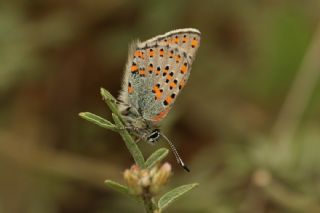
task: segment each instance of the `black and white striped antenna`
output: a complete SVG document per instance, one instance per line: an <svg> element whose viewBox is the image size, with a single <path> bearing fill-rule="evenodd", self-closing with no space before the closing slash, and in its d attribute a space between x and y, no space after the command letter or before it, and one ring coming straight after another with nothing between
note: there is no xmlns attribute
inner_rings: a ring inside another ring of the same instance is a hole
<svg viewBox="0 0 320 213"><path fill-rule="evenodd" d="M187 172L190 172L189 168L185 165L180 156L178 153L177 149L175 147L171 141L162 133L159 134L166 140L175 156L176 159L179 165L184 168Z"/></svg>

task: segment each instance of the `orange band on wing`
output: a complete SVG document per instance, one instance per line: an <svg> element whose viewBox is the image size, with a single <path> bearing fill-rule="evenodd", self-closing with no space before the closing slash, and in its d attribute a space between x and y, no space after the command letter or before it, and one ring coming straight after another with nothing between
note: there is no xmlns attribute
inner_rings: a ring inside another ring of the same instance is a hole
<svg viewBox="0 0 320 213"><path fill-rule="evenodd" d="M139 72L140 77L141 76L145 76L145 70L144 69L140 69Z"/></svg>
<svg viewBox="0 0 320 213"><path fill-rule="evenodd" d="M133 93L133 88L130 82L128 84L128 92L129 94Z"/></svg>
<svg viewBox="0 0 320 213"><path fill-rule="evenodd" d="M176 87L176 83L173 81L171 81L169 85L170 89L172 89Z"/></svg>
<svg viewBox="0 0 320 213"><path fill-rule="evenodd" d="M138 69L139 68L135 65L132 65L131 68L131 72L136 72Z"/></svg>
<svg viewBox="0 0 320 213"><path fill-rule="evenodd" d="M179 37L177 35L174 40L174 43L178 44L179 42Z"/></svg>
<svg viewBox="0 0 320 213"><path fill-rule="evenodd" d="M129 86L128 89L128 93L130 94L134 92L132 91L134 91L132 86Z"/></svg>
<svg viewBox="0 0 320 213"><path fill-rule="evenodd" d="M159 88L159 85L155 85L153 88L152 92L155 93L155 99L157 100L161 98L162 94L163 91Z"/></svg>
<svg viewBox="0 0 320 213"><path fill-rule="evenodd" d="M182 89L185 85L186 82L184 78L180 83L179 85L179 89Z"/></svg>
<svg viewBox="0 0 320 213"><path fill-rule="evenodd" d="M193 48L197 46L198 46L198 41L195 39L193 39L191 43L191 47Z"/></svg>
<svg viewBox="0 0 320 213"><path fill-rule="evenodd" d="M162 49L161 48L159 53L161 58L162 57L164 56L164 50Z"/></svg>
<svg viewBox="0 0 320 213"><path fill-rule="evenodd" d="M181 58L181 56L180 55L176 55L175 57L176 63L179 63Z"/></svg>
<svg viewBox="0 0 320 213"><path fill-rule="evenodd" d="M161 112L157 115L154 117L153 116L153 120L157 122L162 120L168 113L170 109L168 108L166 109L165 110Z"/></svg>
<svg viewBox="0 0 320 213"><path fill-rule="evenodd" d="M183 64L180 70L182 74L185 74L187 71L187 64L185 64L187 63Z"/></svg>
<svg viewBox="0 0 320 213"><path fill-rule="evenodd" d="M188 40L188 38L184 37L182 40L183 43L186 43Z"/></svg>
<svg viewBox="0 0 320 213"><path fill-rule="evenodd" d="M158 67L157 66L156 75L159 75L161 70L161 69L162 68Z"/></svg>
<svg viewBox="0 0 320 213"><path fill-rule="evenodd" d="M174 76L168 75L166 78L166 82L169 82L173 77Z"/></svg>
<svg viewBox="0 0 320 213"><path fill-rule="evenodd" d="M140 58L144 59L144 55L143 57L144 53L142 51L138 50L136 52L135 50L134 56Z"/></svg>
<svg viewBox="0 0 320 213"><path fill-rule="evenodd" d="M141 57L141 51L137 50L136 52L135 50L134 56L139 57Z"/></svg>
<svg viewBox="0 0 320 213"><path fill-rule="evenodd" d="M154 53L155 54L153 50L154 49L149 49L149 57L154 57Z"/></svg>
<svg viewBox="0 0 320 213"><path fill-rule="evenodd" d="M173 97L172 99L169 95L165 100L165 102L164 100L165 105L170 105L173 101Z"/></svg>

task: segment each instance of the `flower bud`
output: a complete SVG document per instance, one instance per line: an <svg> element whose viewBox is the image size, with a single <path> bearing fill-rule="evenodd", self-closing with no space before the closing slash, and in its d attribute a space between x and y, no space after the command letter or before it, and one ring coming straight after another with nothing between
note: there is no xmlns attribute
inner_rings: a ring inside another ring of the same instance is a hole
<svg viewBox="0 0 320 213"><path fill-rule="evenodd" d="M172 169L171 165L168 163L164 163L157 171L153 176L152 179L152 183L150 188L150 192L153 194L157 194L162 186L166 184L168 180L172 173L171 171Z"/></svg>
<svg viewBox="0 0 320 213"><path fill-rule="evenodd" d="M143 189L139 183L139 170L140 170L138 166L134 165L129 169L126 169L124 172L124 178L131 193L135 195L139 195L142 194L143 190Z"/></svg>
<svg viewBox="0 0 320 213"><path fill-rule="evenodd" d="M167 183L169 176L170 178L171 172L171 165L168 163L164 163L160 168L158 164L150 169L141 169L136 165L131 166L131 168L124 171L124 178L131 193L135 195L141 195L146 192L150 193L154 195L157 194L162 186Z"/></svg>

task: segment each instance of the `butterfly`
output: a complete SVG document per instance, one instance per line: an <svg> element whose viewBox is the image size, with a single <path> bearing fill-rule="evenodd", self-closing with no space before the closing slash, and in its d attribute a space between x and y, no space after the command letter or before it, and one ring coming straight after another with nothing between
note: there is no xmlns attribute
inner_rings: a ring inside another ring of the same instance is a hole
<svg viewBox="0 0 320 213"><path fill-rule="evenodd" d="M124 73L122 88L118 98L119 102L118 107L122 115L127 129L140 140L146 141L150 143L154 143L162 137L168 142L175 156L177 161L185 170L190 171L182 160L173 144L159 129L159 124L166 116L172 107L177 97L185 86L190 75L191 66L200 43L200 31L192 28L185 28L168 32L162 35L157 36L143 42L137 41L132 43L129 49L128 61Z"/></svg>

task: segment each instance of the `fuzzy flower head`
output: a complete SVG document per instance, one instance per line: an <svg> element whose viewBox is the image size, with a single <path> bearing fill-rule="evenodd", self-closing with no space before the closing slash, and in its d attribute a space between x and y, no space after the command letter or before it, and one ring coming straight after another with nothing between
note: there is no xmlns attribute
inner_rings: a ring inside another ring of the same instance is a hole
<svg viewBox="0 0 320 213"><path fill-rule="evenodd" d="M131 168L124 171L124 178L126 182L131 193L135 195L140 195L147 192L153 195L157 194L161 188L162 186L166 184L171 174L172 174L171 169L172 169L170 164L169 163L165 163L161 165L162 166L157 165L150 169L141 169L136 165L131 166Z"/></svg>

